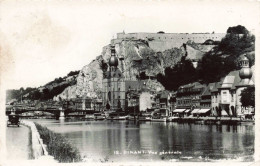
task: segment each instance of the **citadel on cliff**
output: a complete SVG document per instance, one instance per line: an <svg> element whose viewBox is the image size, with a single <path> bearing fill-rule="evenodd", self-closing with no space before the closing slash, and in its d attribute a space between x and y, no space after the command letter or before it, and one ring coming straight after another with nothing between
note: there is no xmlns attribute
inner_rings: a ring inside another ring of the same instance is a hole
<svg viewBox="0 0 260 166"><path fill-rule="evenodd" d="M117 48L117 44L118 44L123 41L132 40L142 40L146 41L150 45L148 46L157 52L158 52L162 51L176 47L177 48L181 47L183 44L190 40L195 42L196 43L203 43L207 40L220 41L227 34L225 33L191 33L193 34L185 33L159 33L161 32L155 33L127 33L123 32L121 33L117 33L117 38L111 40L111 44L115 45Z"/></svg>

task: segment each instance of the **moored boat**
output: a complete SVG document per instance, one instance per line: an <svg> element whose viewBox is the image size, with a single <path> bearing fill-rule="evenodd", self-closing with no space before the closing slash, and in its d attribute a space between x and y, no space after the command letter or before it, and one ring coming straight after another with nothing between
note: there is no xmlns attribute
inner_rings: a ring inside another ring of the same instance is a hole
<svg viewBox="0 0 260 166"><path fill-rule="evenodd" d="M127 117L128 120L133 121L138 119L138 116L133 114L129 114Z"/></svg>
<svg viewBox="0 0 260 166"><path fill-rule="evenodd" d="M173 122L174 122L180 118L178 117L177 117L171 116L173 117L168 117L168 121Z"/></svg>
<svg viewBox="0 0 260 166"><path fill-rule="evenodd" d="M139 116L138 120L141 121L151 121L151 116Z"/></svg>
<svg viewBox="0 0 260 166"><path fill-rule="evenodd" d="M113 112L115 113L110 113L107 118L107 120L126 120L127 119L127 115L126 117L125 113L119 113Z"/></svg>
<svg viewBox="0 0 260 166"><path fill-rule="evenodd" d="M160 118L154 118L156 117L150 119L152 120L150 121L155 122L167 122L167 118L166 117Z"/></svg>
<svg viewBox="0 0 260 166"><path fill-rule="evenodd" d="M85 119L88 120L93 120L94 119L94 115L92 113L91 115L87 114L86 116L85 114Z"/></svg>
<svg viewBox="0 0 260 166"><path fill-rule="evenodd" d="M94 113L93 118L94 116L94 120L104 120L105 118L105 116L100 113Z"/></svg>

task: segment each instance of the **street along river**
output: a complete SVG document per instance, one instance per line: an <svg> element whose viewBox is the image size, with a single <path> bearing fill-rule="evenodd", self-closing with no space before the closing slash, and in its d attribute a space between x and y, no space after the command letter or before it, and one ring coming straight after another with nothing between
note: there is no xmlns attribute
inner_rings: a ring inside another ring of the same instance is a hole
<svg viewBox="0 0 260 166"><path fill-rule="evenodd" d="M254 149L255 127L253 124L229 125L210 125L184 124L160 122L144 122L122 121L111 121L107 120L101 121L80 121L64 120L42 119L33 119L32 121L37 122L47 127L54 132L64 135L72 144L78 148L82 155L89 159L96 161L108 162L137 161L207 161L226 160L253 161Z"/></svg>

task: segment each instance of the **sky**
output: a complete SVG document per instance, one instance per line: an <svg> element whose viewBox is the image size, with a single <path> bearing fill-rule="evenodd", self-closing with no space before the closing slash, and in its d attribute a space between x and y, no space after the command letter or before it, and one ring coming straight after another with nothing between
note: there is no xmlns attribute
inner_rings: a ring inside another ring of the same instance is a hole
<svg viewBox="0 0 260 166"><path fill-rule="evenodd" d="M1 48L0 61L1 65L0 70L1 83L6 88L10 89L24 87L37 87L43 85L57 77L63 77L71 71L80 70L97 56L100 55L104 46L109 44L111 39L116 37L116 33L124 31L127 33L136 32L154 32L163 31L169 33L192 33L207 32L224 33L231 26L242 25L251 31L257 31L259 24L259 2L253 1L225 1L183 1L120 1L116 0L104 1L100 0L94 1L81 0L77 1L67 0L32 0L23 1L17 0L2 0L0 6L0 44Z"/></svg>

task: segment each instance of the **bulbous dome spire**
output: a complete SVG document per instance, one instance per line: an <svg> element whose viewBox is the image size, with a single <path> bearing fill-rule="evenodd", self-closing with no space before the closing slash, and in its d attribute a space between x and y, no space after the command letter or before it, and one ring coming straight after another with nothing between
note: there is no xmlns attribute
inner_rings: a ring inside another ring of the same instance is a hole
<svg viewBox="0 0 260 166"><path fill-rule="evenodd" d="M111 56L109 60L109 66L112 67L117 67L118 65L118 59L115 55L115 46L112 46L111 44Z"/></svg>
<svg viewBox="0 0 260 166"><path fill-rule="evenodd" d="M252 70L249 68L242 68L239 73L240 78L243 79L251 79L252 75Z"/></svg>
<svg viewBox="0 0 260 166"><path fill-rule="evenodd" d="M250 79L252 76L252 71L249 66L249 61L247 57L245 56L243 57L242 58L240 62L241 68L241 69L239 73L239 75L241 79Z"/></svg>
<svg viewBox="0 0 260 166"><path fill-rule="evenodd" d="M241 80L238 86L242 86L241 87L252 85L253 83L251 79L253 73L252 72L251 68L249 66L249 61L247 57L245 56L243 56L240 61L241 70L239 71L239 75L241 79Z"/></svg>

